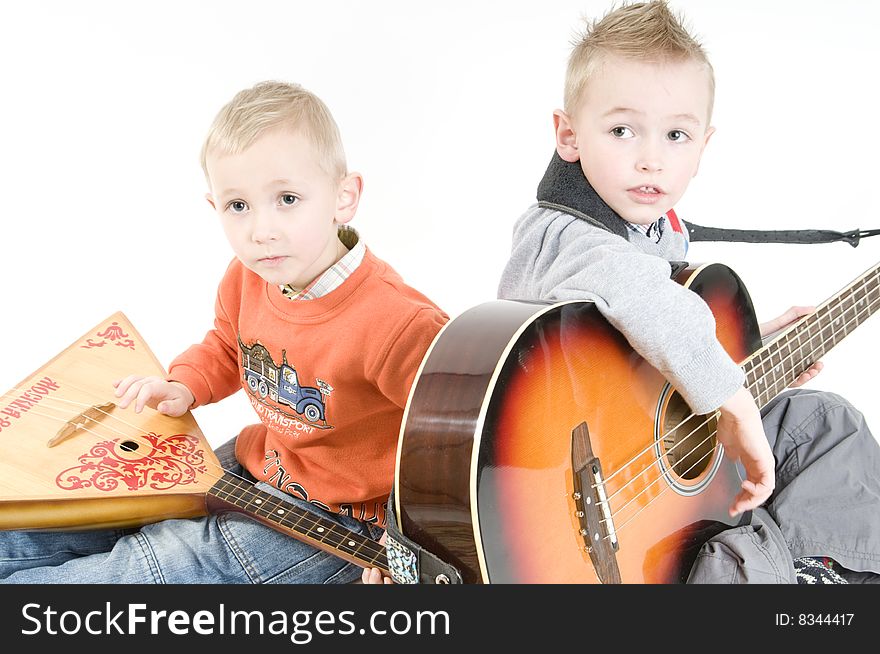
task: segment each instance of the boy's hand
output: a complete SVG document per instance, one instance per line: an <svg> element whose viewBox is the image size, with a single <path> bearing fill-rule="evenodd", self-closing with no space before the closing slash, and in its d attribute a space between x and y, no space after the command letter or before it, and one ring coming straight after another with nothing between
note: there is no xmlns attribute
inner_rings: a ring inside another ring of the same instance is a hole
<svg viewBox="0 0 880 654"><path fill-rule="evenodd" d="M173 417L179 417L187 411L194 401L194 397L191 391L184 385L178 382L170 382L160 377L154 376L146 376L131 375L123 379L113 382L116 397L122 397L117 406L124 409L133 401L135 402L135 412L140 413L144 406L149 406L166 415Z"/></svg>
<svg viewBox="0 0 880 654"><path fill-rule="evenodd" d="M811 314L815 311L815 307L811 306L793 306L784 313L778 317L769 321L760 324L760 332L762 339L784 329L804 316ZM823 369L824 365L821 361L815 362L794 381L789 387L793 388L801 386L809 381L813 378Z"/></svg>
<svg viewBox="0 0 880 654"><path fill-rule="evenodd" d="M769 498L775 486L775 461L763 428L759 410L748 390L743 386L720 407L720 417L718 421L717 439L724 446L726 453L732 460L740 462L745 469L746 477L741 486L741 490L734 499L729 510L731 516L756 508Z"/></svg>
<svg viewBox="0 0 880 654"><path fill-rule="evenodd" d="M361 580L363 584L394 584L393 580L388 576L384 576L378 568L365 568L362 573ZM378 542L379 544L384 545L387 539L387 532L384 532Z"/></svg>
<svg viewBox="0 0 880 654"><path fill-rule="evenodd" d="M363 584L382 584L386 585L394 583L390 576L384 576L380 570L376 568L365 568L363 571L361 580Z"/></svg>

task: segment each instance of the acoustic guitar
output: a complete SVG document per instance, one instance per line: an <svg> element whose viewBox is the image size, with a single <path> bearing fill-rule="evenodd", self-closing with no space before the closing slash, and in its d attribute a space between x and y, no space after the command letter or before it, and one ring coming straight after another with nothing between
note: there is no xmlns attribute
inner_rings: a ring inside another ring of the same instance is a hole
<svg viewBox="0 0 880 654"><path fill-rule="evenodd" d="M401 430L396 471L394 512L404 534L460 570L464 583L684 583L700 546L713 535L748 518L729 519L727 510L741 483L741 475L715 438L717 415L695 415L667 380L636 353L590 302L540 302L494 301L475 306L448 323L435 339L413 386ZM747 386L761 408L876 310L880 299L878 267L871 269L769 343L763 345L751 300L742 280L727 266L680 266L674 279L699 294L714 313L719 341L734 360L742 364Z"/></svg>
<svg viewBox="0 0 880 654"><path fill-rule="evenodd" d="M124 410L116 406L112 382L134 372L165 376L162 366L124 314L118 312L97 325L51 361L0 397L0 529L84 529L138 526L165 519L197 517L220 511L235 511L360 566L388 571L384 546L257 488L255 484L222 468L190 411L176 419L148 409L137 415L131 407Z"/></svg>

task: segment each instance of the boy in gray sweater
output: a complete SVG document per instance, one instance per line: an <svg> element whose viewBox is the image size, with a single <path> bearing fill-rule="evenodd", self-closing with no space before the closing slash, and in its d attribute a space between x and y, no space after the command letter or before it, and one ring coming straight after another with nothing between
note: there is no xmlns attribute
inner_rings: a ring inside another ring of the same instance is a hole
<svg viewBox="0 0 880 654"><path fill-rule="evenodd" d="M784 437L798 420L816 413L831 422L814 425L814 435L829 439L861 415L837 395L802 391L781 398L762 415L745 385L743 372L715 338L715 319L702 298L670 278L670 261L686 260L688 234L672 209L696 174L703 150L714 130L710 125L714 93L714 75L704 51L662 1L623 6L592 25L569 57L563 110L555 110L556 152L538 189L537 200L515 224L511 257L501 277L498 294L501 299L592 300L611 325L623 334L638 353L669 380L697 414L720 413L716 435L727 455L741 463L746 476L730 507L731 516L763 506L777 487L767 511L755 511L751 526L725 534L705 546L691 576L691 581L794 581L793 557L832 556L850 570L880 572L880 485L876 474L880 467L877 444L862 421L858 436L857 483L832 478L830 471L844 460L852 471L852 449L831 446L815 459L830 473L820 478L822 484L843 484L837 493L845 505L849 494L870 488L868 504L843 516L836 510L804 529L801 517L810 510L800 498L790 459L796 452ZM811 312L813 307L793 307L782 316L760 326L764 336ZM822 363L816 362L793 385L800 386L818 373ZM783 525L778 515L789 514L793 502L796 526ZM801 451L798 470L809 465ZM772 505L783 497L785 508Z"/></svg>

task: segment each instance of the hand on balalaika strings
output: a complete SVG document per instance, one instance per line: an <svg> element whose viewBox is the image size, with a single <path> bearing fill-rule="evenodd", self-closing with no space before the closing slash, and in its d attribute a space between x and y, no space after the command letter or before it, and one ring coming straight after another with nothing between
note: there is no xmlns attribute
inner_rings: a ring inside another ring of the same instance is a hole
<svg viewBox="0 0 880 654"><path fill-rule="evenodd" d="M116 389L115 396L121 398L118 403L119 408L126 408L134 401L134 411L139 414L146 405L170 417L178 417L184 415L194 402L194 395L186 386L178 382L166 380L157 376L148 376L130 375L122 379L114 381L113 385Z"/></svg>

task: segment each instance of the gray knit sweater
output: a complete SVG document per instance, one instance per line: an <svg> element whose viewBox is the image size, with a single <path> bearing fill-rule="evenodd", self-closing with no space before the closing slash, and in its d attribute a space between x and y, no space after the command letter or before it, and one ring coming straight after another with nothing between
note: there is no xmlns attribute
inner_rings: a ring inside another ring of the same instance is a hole
<svg viewBox="0 0 880 654"><path fill-rule="evenodd" d="M684 261L687 245L686 238L668 225L658 240L627 230L625 237L612 232L580 211L566 212L534 204L515 223L511 256L502 274L497 295L502 299L587 300L594 302L607 321L626 337L633 349L669 380L696 413L704 414L715 410L744 383L744 372L727 354L715 336L715 320L707 305L698 295L670 278L670 261Z"/></svg>

